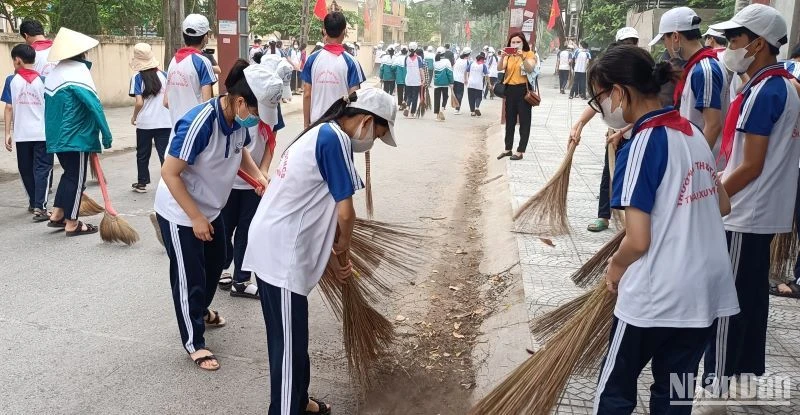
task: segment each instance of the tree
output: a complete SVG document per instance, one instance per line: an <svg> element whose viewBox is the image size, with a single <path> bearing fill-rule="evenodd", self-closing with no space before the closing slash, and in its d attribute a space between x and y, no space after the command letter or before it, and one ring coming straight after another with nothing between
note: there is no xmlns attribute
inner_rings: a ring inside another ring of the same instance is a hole
<svg viewBox="0 0 800 415"><path fill-rule="evenodd" d="M613 42L616 31L620 28L625 26L626 20L626 14L629 6L623 2L608 0L590 0L585 3L581 17L582 21L582 40L587 41L591 45L604 47Z"/></svg>
<svg viewBox="0 0 800 415"><path fill-rule="evenodd" d="M471 2L469 6L470 14L476 17L490 15L495 15L504 11L509 7L509 0L477 0Z"/></svg>
<svg viewBox="0 0 800 415"><path fill-rule="evenodd" d="M263 35L279 31L285 39L291 36L299 38L301 29L300 25L302 5L301 0L254 0L250 6L248 11L250 23L250 32ZM310 17L309 41L321 38L322 28L322 22L315 17ZM348 11L342 11L348 23L348 30L363 23L363 19L356 12Z"/></svg>
<svg viewBox="0 0 800 415"><path fill-rule="evenodd" d="M434 34L439 32L440 7L429 4L420 3L418 4L409 4L406 10L406 17L408 20L408 32L406 37L424 43L430 41Z"/></svg>
<svg viewBox="0 0 800 415"><path fill-rule="evenodd" d="M10 24L13 31L15 32L18 30L17 21L18 18L30 18L38 20L43 23L46 23L48 19L48 14L49 2L45 0L0 0L0 18L7 20Z"/></svg>
<svg viewBox="0 0 800 415"><path fill-rule="evenodd" d="M134 36L153 31L163 34L163 17L161 11L161 0L136 0L114 1L102 0L104 1L97 1L99 19L103 34L116 35L125 35Z"/></svg>
<svg viewBox="0 0 800 415"><path fill-rule="evenodd" d="M51 31L55 33L60 27L66 26L73 30L86 34L93 35L100 34L101 28L98 11L97 3L93 1L79 0L61 0L53 2L51 18Z"/></svg>

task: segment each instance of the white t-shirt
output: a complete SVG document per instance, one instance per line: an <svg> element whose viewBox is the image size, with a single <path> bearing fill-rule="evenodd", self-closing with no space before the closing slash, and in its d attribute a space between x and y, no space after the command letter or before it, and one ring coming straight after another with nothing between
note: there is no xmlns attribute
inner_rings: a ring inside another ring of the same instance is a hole
<svg viewBox="0 0 800 415"><path fill-rule="evenodd" d="M567 49L560 51L558 55L558 70L570 70L569 59L570 61L570 53Z"/></svg>
<svg viewBox="0 0 800 415"><path fill-rule="evenodd" d="M288 55L288 59L291 64L292 62L292 65L299 66L301 62L301 50L292 48L289 52Z"/></svg>
<svg viewBox="0 0 800 415"><path fill-rule="evenodd" d="M484 63L479 63L476 60L467 64L467 72L469 75L467 86L469 88L483 90L484 84L484 76L488 76L489 72L487 65Z"/></svg>
<svg viewBox="0 0 800 415"><path fill-rule="evenodd" d="M363 70L358 62L350 55L346 53L337 54L322 48L309 56L301 73L301 79L312 86L311 99L310 122L313 123L325 113L335 101L347 94L350 88L356 87L366 80Z"/></svg>
<svg viewBox="0 0 800 415"><path fill-rule="evenodd" d="M46 77L59 62L49 62L48 59L50 50L52 43L51 39L33 42L32 46L36 52L36 56L34 64L34 69L42 76Z"/></svg>
<svg viewBox="0 0 800 415"><path fill-rule="evenodd" d="M489 77L492 78L497 78L498 76L498 59L496 55L491 55L486 58L486 63L489 69Z"/></svg>
<svg viewBox="0 0 800 415"><path fill-rule="evenodd" d="M424 60L416 55L406 57L405 61L406 69L405 85L410 86L420 86L422 83L422 79L420 75L420 69L423 69L425 67Z"/></svg>
<svg viewBox="0 0 800 415"><path fill-rule="evenodd" d="M172 124L169 111L163 104L164 94L166 90L167 81L167 76L165 72L156 70L158 77L161 82L162 87L158 94L149 96L143 100L144 104L137 116L136 125L136 129L149 129L172 128ZM143 78L141 73L136 73L131 80L129 94L132 97L142 95L145 88Z"/></svg>
<svg viewBox="0 0 800 415"><path fill-rule="evenodd" d="M731 198L731 213L724 220L726 230L745 233L764 234L784 233L792 231L798 175L798 161L800 157L800 132L797 125L800 112L800 100L792 83L787 79L780 77L771 77L751 87L752 82L764 71L776 68L783 69L783 64L779 63L762 68L744 87L745 97L736 126L731 156L724 172L725 177L729 175L742 163L744 156L744 133L768 136L768 144L766 156L761 174Z"/></svg>
<svg viewBox="0 0 800 415"><path fill-rule="evenodd" d="M186 161L188 165L181 174L181 178L201 213L210 221L215 220L227 202L228 198L241 163L242 149L250 144L250 137L247 130L235 122L230 127L222 115L218 97L193 108L175 124L175 135L171 138L167 151L168 155ZM170 222L183 226L192 226L191 220L173 197L162 178L156 192L154 207L155 211Z"/></svg>
<svg viewBox="0 0 800 415"><path fill-rule="evenodd" d="M724 123L729 104L727 96L727 74L718 60L710 58L704 58L698 62L691 68L691 72L687 77L681 96L680 107L680 114L696 125L702 130L706 124L702 115L705 108L717 109L721 111L721 123ZM716 141L714 155L718 154L721 141L721 131Z"/></svg>
<svg viewBox="0 0 800 415"><path fill-rule="evenodd" d="M250 48L248 56L249 56L249 63L252 64L256 64L254 57L256 53L261 52L263 55L263 48L261 47L254 46Z"/></svg>
<svg viewBox="0 0 800 415"><path fill-rule="evenodd" d="M26 74L30 82L19 73L7 77L5 83L2 94L2 101L13 106L13 141L18 142L45 141L45 124L44 120L45 112L45 85L42 77L32 72Z"/></svg>
<svg viewBox="0 0 800 415"><path fill-rule="evenodd" d="M574 62L574 72L586 72L587 70L588 64L591 59L591 55L589 51L584 49L579 49L575 51L573 56Z"/></svg>
<svg viewBox="0 0 800 415"><path fill-rule="evenodd" d="M167 90L170 118L173 126L191 109L202 102L201 86L212 85L218 81L210 61L205 57L201 55L199 50L192 48L181 48L171 61L167 73Z"/></svg>
<svg viewBox="0 0 800 415"><path fill-rule="evenodd" d="M704 328L710 326L716 318L733 315L739 312L737 296L718 200L714 158L701 131L683 118L678 118L693 134L688 135L676 129L660 126L642 128L642 124L657 117L666 117L677 114L669 108L647 114L635 124L633 138L618 151L614 177L622 178L613 182L611 204L612 208L634 207L650 215L651 241L647 252L627 268L619 284L615 313L620 320L638 327L675 327Z"/></svg>
<svg viewBox="0 0 800 415"><path fill-rule="evenodd" d="M454 82L458 82L463 84L465 81L465 77L468 63L471 62L467 59L457 58L453 66L453 70Z"/></svg>
<svg viewBox="0 0 800 415"><path fill-rule="evenodd" d="M375 48L374 53L374 62L377 63L382 63L381 58L385 55L385 51L379 48Z"/></svg>
<svg viewBox="0 0 800 415"><path fill-rule="evenodd" d="M284 153L251 223L247 248L241 269L255 272L258 278L274 286L287 289L296 294L307 296L318 282L324 270L331 253L337 226L337 203L350 197L363 186L353 161L350 139L334 121L315 127L296 140Z"/></svg>

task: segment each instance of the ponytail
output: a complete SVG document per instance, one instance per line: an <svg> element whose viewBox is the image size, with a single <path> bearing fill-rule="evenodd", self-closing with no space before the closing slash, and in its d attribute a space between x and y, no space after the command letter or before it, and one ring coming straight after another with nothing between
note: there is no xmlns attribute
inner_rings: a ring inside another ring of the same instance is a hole
<svg viewBox="0 0 800 415"><path fill-rule="evenodd" d="M142 93L142 98L146 99L151 96L157 96L160 92L162 88L162 83L158 75L158 68L151 68L140 72L144 86Z"/></svg>
<svg viewBox="0 0 800 415"><path fill-rule="evenodd" d="M224 84L228 92L228 96L243 97L246 103L249 107L257 107L258 102L247 81L244 74L244 69L250 65L246 60L238 59L233 65L226 79Z"/></svg>

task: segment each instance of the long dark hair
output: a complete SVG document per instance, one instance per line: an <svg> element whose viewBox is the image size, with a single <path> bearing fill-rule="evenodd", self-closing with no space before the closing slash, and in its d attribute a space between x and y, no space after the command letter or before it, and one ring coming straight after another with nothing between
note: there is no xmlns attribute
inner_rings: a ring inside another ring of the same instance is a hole
<svg viewBox="0 0 800 415"><path fill-rule="evenodd" d="M225 81L225 86L230 97L243 97L248 107L258 107L258 102L247 81L244 74L244 69L248 67L249 65L248 61L241 59L237 59L233 65Z"/></svg>
<svg viewBox="0 0 800 415"><path fill-rule="evenodd" d="M517 37L519 37L522 41L523 45L522 50L526 52L528 52L531 50L528 42L525 38L524 34L521 32L517 32L510 34L507 43L506 47L510 47L510 43L512 38Z"/></svg>
<svg viewBox="0 0 800 415"><path fill-rule="evenodd" d="M152 68L140 71L144 86L141 96L145 99L151 96L157 96L160 92L162 88L162 83L158 75L158 68Z"/></svg>

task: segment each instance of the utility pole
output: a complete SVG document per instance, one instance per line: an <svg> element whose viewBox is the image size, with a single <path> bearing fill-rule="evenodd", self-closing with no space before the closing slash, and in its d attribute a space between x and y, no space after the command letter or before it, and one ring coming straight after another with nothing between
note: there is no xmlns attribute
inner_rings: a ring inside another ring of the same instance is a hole
<svg viewBox="0 0 800 415"><path fill-rule="evenodd" d="M182 45L182 32L181 27L184 16L184 0L163 0L164 30L164 68L166 68L171 60L175 52Z"/></svg>
<svg viewBox="0 0 800 415"><path fill-rule="evenodd" d="M308 46L309 21L309 0L303 0L302 3L301 22L301 26L300 43L304 43Z"/></svg>

